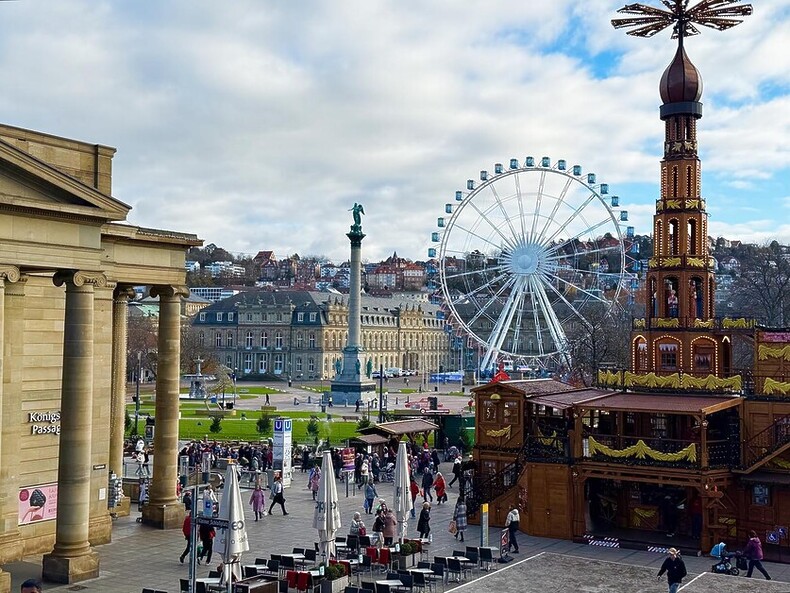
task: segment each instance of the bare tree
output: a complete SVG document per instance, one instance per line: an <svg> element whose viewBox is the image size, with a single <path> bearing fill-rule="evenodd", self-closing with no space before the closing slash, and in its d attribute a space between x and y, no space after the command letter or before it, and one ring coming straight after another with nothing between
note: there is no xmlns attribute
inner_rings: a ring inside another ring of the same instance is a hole
<svg viewBox="0 0 790 593"><path fill-rule="evenodd" d="M782 247L775 241L767 246L746 245L737 256L740 263L740 274L735 280L732 287L733 301L736 308L742 315L757 319L761 324L783 328L790 320L790 260L782 251Z"/></svg>
<svg viewBox="0 0 790 593"><path fill-rule="evenodd" d="M136 372L139 360L142 378L148 373L156 377L158 356L158 325L155 318L145 316L129 315L127 330L127 370Z"/></svg>
<svg viewBox="0 0 790 593"><path fill-rule="evenodd" d="M629 364L629 340L631 321L631 313L617 306L609 311L604 304L589 304L584 310L585 320L576 319L570 325L566 333L571 345L572 376L586 386L592 385L602 363L611 363L620 368L627 368Z"/></svg>

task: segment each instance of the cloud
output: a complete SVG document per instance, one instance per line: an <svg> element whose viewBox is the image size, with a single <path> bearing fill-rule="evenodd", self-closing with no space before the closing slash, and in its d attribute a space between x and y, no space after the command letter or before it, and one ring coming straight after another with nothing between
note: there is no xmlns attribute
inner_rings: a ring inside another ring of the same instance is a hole
<svg viewBox="0 0 790 593"><path fill-rule="evenodd" d="M297 4L241 0L232 4L186 0L128 5L108 1L62 0L44 14L26 2L0 4L0 69L5 83L0 105L6 123L118 147L114 168L114 195L133 206L130 223L192 232L233 252L320 253L337 260L347 258L348 209L356 201L366 205L364 255L373 260L395 252L423 259L446 202L482 169L532 154L581 164L620 194L638 233L650 233L664 130L658 116L657 81L675 51L666 33L649 40L629 38L608 24L621 2L552 0L518 3L508 0L456 2L303 2ZM728 33L708 32L689 41L689 52L706 79L705 116L700 126L705 192L712 197L747 188L766 194L766 204L781 204L775 188L790 168L787 52L781 51L788 36L790 0L755 6L755 15ZM737 219L722 219L724 227L738 232Z"/></svg>

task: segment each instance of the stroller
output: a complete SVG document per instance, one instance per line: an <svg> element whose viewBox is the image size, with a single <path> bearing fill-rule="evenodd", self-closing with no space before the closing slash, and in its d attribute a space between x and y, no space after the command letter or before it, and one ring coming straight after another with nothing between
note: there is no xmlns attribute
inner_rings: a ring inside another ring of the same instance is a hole
<svg viewBox="0 0 790 593"><path fill-rule="evenodd" d="M381 482L394 482L394 472L395 464L391 462L386 465L386 467L381 470L379 478Z"/></svg>
<svg viewBox="0 0 790 593"><path fill-rule="evenodd" d="M722 546L718 554L711 554L714 558L718 558L718 562L711 567L711 572L715 574L726 574L734 576L739 575L740 571L747 569L747 563L745 558L740 551L732 553L727 551L726 547Z"/></svg>

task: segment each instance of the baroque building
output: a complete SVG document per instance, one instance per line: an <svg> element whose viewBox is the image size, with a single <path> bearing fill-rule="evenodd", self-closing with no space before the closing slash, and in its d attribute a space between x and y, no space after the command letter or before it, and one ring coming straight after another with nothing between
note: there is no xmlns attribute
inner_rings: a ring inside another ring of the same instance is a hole
<svg viewBox="0 0 790 593"><path fill-rule="evenodd" d="M311 380L330 379L336 374L335 363L342 359L342 351L348 339L348 296L332 293L281 290L244 292L202 309L192 322L203 345L214 350L220 363L236 371L239 378L269 375L284 378ZM451 359L451 339L445 330L446 324L439 307L426 302L370 297L362 294L360 316L362 345L373 369L398 367L428 374L449 367Z"/></svg>

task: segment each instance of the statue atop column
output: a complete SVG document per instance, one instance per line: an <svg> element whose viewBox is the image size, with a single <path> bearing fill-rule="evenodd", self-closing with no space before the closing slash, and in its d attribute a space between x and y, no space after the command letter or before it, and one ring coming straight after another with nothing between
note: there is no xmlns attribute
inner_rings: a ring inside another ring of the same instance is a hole
<svg viewBox="0 0 790 593"><path fill-rule="evenodd" d="M350 228L351 234L362 234L361 215L365 214L362 204L355 203L351 210L352 214L354 223Z"/></svg>

